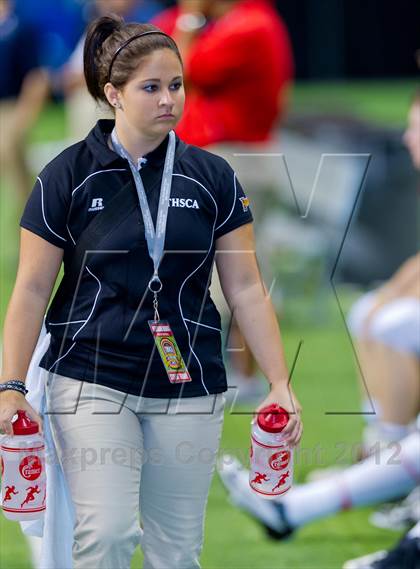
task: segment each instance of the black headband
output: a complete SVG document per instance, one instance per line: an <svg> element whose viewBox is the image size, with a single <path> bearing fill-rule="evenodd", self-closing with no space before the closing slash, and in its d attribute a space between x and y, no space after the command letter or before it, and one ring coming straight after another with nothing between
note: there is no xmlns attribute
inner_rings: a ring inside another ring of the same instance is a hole
<svg viewBox="0 0 420 569"><path fill-rule="evenodd" d="M108 76L108 80L110 83L111 79L112 68L115 60L121 51L134 40L146 35L153 34L159 34L163 35L167 37L173 41L173 39L167 34L161 31L155 30L151 30L133 36L126 41L117 49L112 58L109 68Z"/></svg>

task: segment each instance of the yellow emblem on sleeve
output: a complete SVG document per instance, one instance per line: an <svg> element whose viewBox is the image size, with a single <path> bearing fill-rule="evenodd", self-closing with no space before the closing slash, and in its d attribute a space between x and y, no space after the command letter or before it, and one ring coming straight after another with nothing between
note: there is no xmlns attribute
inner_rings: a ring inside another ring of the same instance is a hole
<svg viewBox="0 0 420 569"><path fill-rule="evenodd" d="M242 204L243 210L245 212L247 212L250 205L250 201L248 197L244 196L246 197L241 197L239 198Z"/></svg>

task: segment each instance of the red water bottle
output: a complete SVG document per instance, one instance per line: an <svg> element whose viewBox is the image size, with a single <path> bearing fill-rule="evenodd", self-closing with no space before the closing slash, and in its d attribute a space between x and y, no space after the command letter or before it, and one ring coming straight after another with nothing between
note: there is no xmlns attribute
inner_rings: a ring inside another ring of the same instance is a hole
<svg viewBox="0 0 420 569"><path fill-rule="evenodd" d="M288 422L289 416L286 410L276 404L272 404L263 408L253 420L252 425L250 456L250 465L249 482L252 489L263 497L270 499L285 493L291 488L293 477L293 451L285 441L282 433Z"/></svg>
<svg viewBox="0 0 420 569"><path fill-rule="evenodd" d="M46 504L45 450L44 438L39 434L38 424L30 419L24 410L17 410L18 418L12 423L13 435L2 437L0 448L1 474L2 481L1 504L5 517L11 520L25 521L37 519L44 516Z"/></svg>

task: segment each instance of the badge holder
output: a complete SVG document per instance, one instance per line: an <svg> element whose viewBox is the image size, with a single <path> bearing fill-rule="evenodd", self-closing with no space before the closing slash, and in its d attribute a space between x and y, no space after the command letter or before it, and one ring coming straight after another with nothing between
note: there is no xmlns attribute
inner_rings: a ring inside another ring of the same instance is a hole
<svg viewBox="0 0 420 569"><path fill-rule="evenodd" d="M149 320L148 323L163 364L169 379L170 383L175 384L193 381L187 369L179 349L168 321L160 320L158 309L158 294L162 289L163 285L157 274L154 274L148 285L149 290L153 293L154 297L153 303L154 313L154 320Z"/></svg>

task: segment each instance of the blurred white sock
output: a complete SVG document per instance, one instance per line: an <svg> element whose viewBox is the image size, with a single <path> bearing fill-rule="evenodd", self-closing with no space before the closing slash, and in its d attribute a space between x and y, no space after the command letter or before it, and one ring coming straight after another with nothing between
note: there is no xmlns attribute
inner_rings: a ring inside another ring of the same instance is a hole
<svg viewBox="0 0 420 569"><path fill-rule="evenodd" d="M341 473L326 479L295 487L281 499L286 511L287 518L292 527L301 526L311 521L352 507L370 505L406 496L416 485L420 477L420 466L418 456L420 456L420 434L416 431L400 442L400 447L385 449L360 462L349 467Z"/></svg>
<svg viewBox="0 0 420 569"><path fill-rule="evenodd" d="M381 421L378 424L379 432L385 440L391 442L398 441L405 437L409 433L410 425L405 425Z"/></svg>
<svg viewBox="0 0 420 569"><path fill-rule="evenodd" d="M414 431L412 424L404 425L381 421L376 421L367 424L363 432L363 448L366 455L377 453L381 449L385 449L392 443L400 441Z"/></svg>

